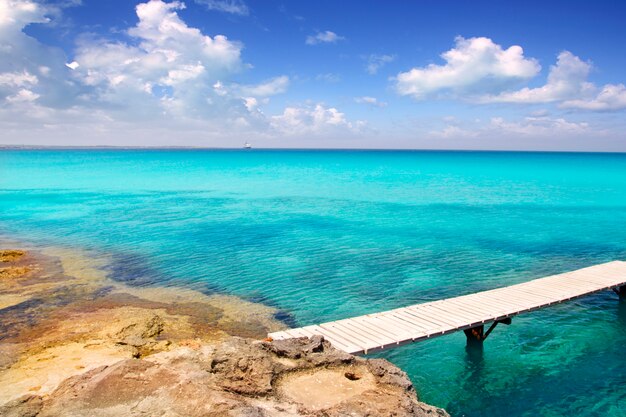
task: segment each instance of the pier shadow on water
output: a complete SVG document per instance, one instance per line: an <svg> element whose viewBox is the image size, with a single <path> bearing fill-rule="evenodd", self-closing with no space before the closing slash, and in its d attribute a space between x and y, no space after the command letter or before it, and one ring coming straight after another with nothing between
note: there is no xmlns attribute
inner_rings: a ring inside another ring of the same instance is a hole
<svg viewBox="0 0 626 417"><path fill-rule="evenodd" d="M625 333L626 331L626 297L623 296L619 299L617 311L618 321L622 328Z"/></svg>
<svg viewBox="0 0 626 417"><path fill-rule="evenodd" d="M466 352L465 361L467 374L464 379L464 383L471 391L482 385L485 372L484 344L479 342L473 343L469 342L465 348Z"/></svg>
<svg viewBox="0 0 626 417"><path fill-rule="evenodd" d="M479 386L482 382L482 378L484 377L485 369L484 344L480 342L468 342L465 347L466 354L465 357L465 366L466 372L465 384L474 387Z"/></svg>
<svg viewBox="0 0 626 417"><path fill-rule="evenodd" d="M479 371L483 368L484 362L484 344L479 342L475 343L467 343L465 348L466 352L466 358L467 368L470 370L474 370Z"/></svg>

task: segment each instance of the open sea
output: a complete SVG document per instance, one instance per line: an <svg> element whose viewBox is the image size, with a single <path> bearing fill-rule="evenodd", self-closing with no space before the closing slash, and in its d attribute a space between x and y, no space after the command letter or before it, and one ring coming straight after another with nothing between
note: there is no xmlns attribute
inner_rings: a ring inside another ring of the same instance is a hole
<svg viewBox="0 0 626 417"><path fill-rule="evenodd" d="M295 327L490 289L613 260L626 260L626 154L392 151L176 150L0 150L0 235L41 246L63 246L105 254L113 259L109 269L111 277L135 285L183 286L203 291L231 294L279 308L279 318ZM498 326L480 351L468 350L462 332L380 353L408 373L423 401L446 408L453 416L626 416L626 303L609 291L513 318L512 326Z"/></svg>

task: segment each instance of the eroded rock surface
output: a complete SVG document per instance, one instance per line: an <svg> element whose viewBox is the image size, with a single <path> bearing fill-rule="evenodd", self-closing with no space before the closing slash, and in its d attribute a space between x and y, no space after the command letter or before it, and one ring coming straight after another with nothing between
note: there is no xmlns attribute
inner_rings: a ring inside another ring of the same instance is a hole
<svg viewBox="0 0 626 417"><path fill-rule="evenodd" d="M384 360L368 360L350 355L333 348L320 337L271 342L263 342L234 337L219 344L177 348L171 351L158 353L142 359L127 359L108 366L103 366L66 380L53 392L46 397L25 396L0 408L0 416L27 415L35 417L64 416L203 416L417 416L449 416L446 412L419 402L410 382L402 371Z"/></svg>
<svg viewBox="0 0 626 417"><path fill-rule="evenodd" d="M170 287L133 287L109 279L98 262L77 252L51 249L44 251L0 250L0 417L93 416L385 416L447 416L444 411L419 402L406 374L386 361L358 358L333 348L321 338L266 342L259 341L269 332L284 328L284 324L275 319L276 309L235 297Z"/></svg>

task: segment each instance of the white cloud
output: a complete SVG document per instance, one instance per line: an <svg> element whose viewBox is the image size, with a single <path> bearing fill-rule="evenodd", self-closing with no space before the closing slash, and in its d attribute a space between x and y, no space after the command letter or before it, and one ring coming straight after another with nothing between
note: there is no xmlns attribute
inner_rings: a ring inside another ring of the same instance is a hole
<svg viewBox="0 0 626 417"><path fill-rule="evenodd" d="M453 120L442 129L429 132L432 136L449 139L476 138L497 138L509 140L514 137L519 137L536 139L541 138L554 138L576 136L583 136L591 133L595 133L587 122L579 122L569 121L563 118L553 118L546 116L530 116L517 120L507 120L501 117L493 117L486 123L479 121L472 123L464 123L458 120Z"/></svg>
<svg viewBox="0 0 626 417"><path fill-rule="evenodd" d="M594 111L612 111L626 108L626 87L622 84L607 84L600 88L588 81L588 77L593 67L591 63L582 60L568 51L563 51L558 55L556 65L550 67L550 71L545 85L535 88L523 88L516 91L506 92L493 96L484 96L478 100L483 103L496 102L532 104L557 102L560 108L569 108Z"/></svg>
<svg viewBox="0 0 626 417"><path fill-rule="evenodd" d="M0 129L3 133L0 142L11 143L132 144L153 144L174 143L181 138L171 132L185 132L184 142L204 143L208 140L230 136L238 129L268 129L269 121L259 112L252 113L227 81L245 67L240 59L241 43L231 41L222 35L208 36L185 23L177 13L185 6L179 2L150 1L137 5L138 23L126 32L128 41L102 39L86 36L79 37L73 59L69 59L61 50L41 43L21 30L29 24L47 22L48 7L35 2L0 0ZM281 89L286 83L281 78L275 83L262 83L255 93L268 94ZM59 8L50 17L61 17Z"/></svg>
<svg viewBox="0 0 626 417"><path fill-rule="evenodd" d="M534 76L540 71L540 66L534 59L524 57L523 49L519 46L515 45L505 49L488 38L483 37L466 39L462 37L457 37L455 47L441 55L447 64L441 65L432 64L421 68L414 68L407 72L399 73L395 79L397 92L402 95L409 95L416 99L423 99L431 94L440 92L469 93L484 92L491 89L501 89L509 85Z"/></svg>
<svg viewBox="0 0 626 417"><path fill-rule="evenodd" d="M377 74L378 70L388 63L389 63L395 60L395 55L386 55L384 54L380 55L376 54L372 54L367 57L366 71L370 74L373 75Z"/></svg>
<svg viewBox="0 0 626 417"><path fill-rule="evenodd" d="M258 107L258 103L259 105L257 98L253 97L245 97L244 99L243 97L244 103L244 104L248 110L248 111L252 112L256 110Z"/></svg>
<svg viewBox="0 0 626 417"><path fill-rule="evenodd" d="M0 32L10 31L16 28L20 29L31 23L43 23L48 22L48 18L45 17L45 9L35 2L24 0L2 0L0 3Z"/></svg>
<svg viewBox="0 0 626 417"><path fill-rule="evenodd" d="M32 93L31 98L36 95L46 104L58 106L67 106L76 93L76 86L67 80L66 57L61 49L42 44L22 31L27 26L33 24L47 24L51 20L46 16L53 15L51 6L26 0L0 0L0 71L2 81L0 83L0 100L6 104L22 102L25 97L21 89L25 87Z"/></svg>
<svg viewBox="0 0 626 417"><path fill-rule="evenodd" d="M589 124L585 122L572 122L562 118L538 117L527 117L520 121L516 122L511 122L499 117L491 118L489 129L521 135L528 136L547 136L564 133L571 134L583 134L589 131Z"/></svg>
<svg viewBox="0 0 626 417"><path fill-rule="evenodd" d="M550 67L547 83L544 86L536 88L524 88L520 90L512 92L504 92L495 96L487 96L481 99L482 102L538 103L545 103L559 101L579 96L590 89L592 85L586 81L591 70L592 66L589 62L585 62L570 52L564 51L559 54L556 65Z"/></svg>
<svg viewBox="0 0 626 417"><path fill-rule="evenodd" d="M215 93L216 94L219 96L226 96L229 92L226 88L221 81L217 81L212 86Z"/></svg>
<svg viewBox="0 0 626 417"><path fill-rule="evenodd" d="M229 144L236 135L273 140L302 133L321 139L327 134L340 136L361 126L361 122L351 122L338 109L320 104L287 107L276 116L266 116L260 109L272 96L286 91L290 83L289 76L281 75L256 84L243 85L232 82L233 77L242 70L253 68L242 63L241 55L242 45L221 35L209 36L184 22L178 12L184 8L183 2L154 0L136 5L137 23L114 40L87 35L78 38L73 56L69 57L60 49L46 45L27 35L22 29L29 24L48 22L46 8L40 4L24 1L0 0L0 129L3 143L104 145L161 144ZM59 8L51 17L61 17Z"/></svg>
<svg viewBox="0 0 626 417"><path fill-rule="evenodd" d="M596 111L608 111L624 109L626 108L626 87L622 84L615 85L607 84L595 96L588 99L578 99L568 100L562 103L560 107L567 108L571 108Z"/></svg>
<svg viewBox="0 0 626 417"><path fill-rule="evenodd" d="M536 104L555 103L557 107L593 111L614 111L626 108L626 87L622 84L609 84L599 87L587 80L594 66L588 61L584 61L567 50L558 55L556 64L551 66L546 83L542 86L533 88L527 87L511 91L512 84L536 76L541 68L535 59L524 57L522 47L512 46L505 50L488 38L476 38L466 39L458 37L454 48L441 55L446 62L445 66L432 64L422 68L414 68L407 72L400 73L395 79L397 92L402 95L409 95L417 99L424 99L435 94L464 99L479 103L505 103Z"/></svg>
<svg viewBox="0 0 626 417"><path fill-rule="evenodd" d="M295 147L306 143L315 146L351 143L357 147L368 131L363 125L335 107L309 102L301 105L271 106L280 109L266 114L270 97L288 91L292 78L282 75L255 83L236 83L237 74L253 69L241 60L242 45L223 36L204 33L183 21L180 15L183 3L154 0L137 5L137 25L115 34L115 40L84 35L78 39L75 53L69 56L60 49L37 41L23 30L27 25L55 25L57 16L45 2L0 0L0 143L132 144L169 145L173 144L232 145L232 137L247 137L256 144L280 146L282 137L290 137ZM520 103L553 102L564 108L604 111L626 108L626 87L622 84L607 84L600 88L587 81L590 65L572 55L562 55L551 70L545 87L520 89L513 84L528 77L540 67L535 61L524 57L521 49L504 49L485 38L458 39L455 48L443 55L447 63L414 69L421 75L406 94L421 98L446 93L451 95L462 94L473 100L488 99ZM552 137L576 137L580 143L592 143L599 136L592 119L589 124L556 115L553 107L549 113L532 113L531 117L515 120L495 117L484 122L465 123L449 119L442 122L438 138L469 137L478 142L488 135L495 143L504 137L513 138L512 145L549 142ZM387 105L374 96L354 97L355 102L373 106ZM325 32L315 37L315 43L338 41L343 37ZM622 121L601 116L612 125L611 137L618 137ZM315 80L337 81L335 74L321 74ZM434 126L427 120L420 132L426 133ZM388 58L371 61L384 65ZM344 142L349 136L353 142Z"/></svg>
<svg viewBox="0 0 626 417"><path fill-rule="evenodd" d="M259 107L262 105L269 103L269 98L243 97L242 99L247 110L256 116L262 115L264 117L263 113Z"/></svg>
<svg viewBox="0 0 626 417"><path fill-rule="evenodd" d="M66 60L62 50L42 44L22 31L27 26L33 24L46 24L50 22L48 15L53 15L54 7L49 5L26 0L0 0L0 113L0 119L6 119L9 124L13 125L38 114L37 110L31 112L31 106L52 105L62 108L67 106L74 96L75 89L73 84L66 79L67 69L64 64ZM21 131L27 130L28 126L23 124ZM7 134L9 130L3 130L3 134ZM15 112L8 111L15 107Z"/></svg>
<svg viewBox="0 0 626 417"><path fill-rule="evenodd" d="M359 126L359 122L354 124L346 119L345 114L333 107L328 108L321 104L317 104L314 106L290 107L285 108L281 115L276 115L271 117L270 124L272 128L281 133L287 135L297 135L313 133L319 133L339 128L344 129L352 129Z"/></svg>
<svg viewBox="0 0 626 417"><path fill-rule="evenodd" d="M37 84L39 80L38 80L37 76L31 74L25 70L21 72L12 72L0 73L0 86L19 87L23 87L29 85L33 85Z"/></svg>
<svg viewBox="0 0 626 417"><path fill-rule="evenodd" d="M378 99L374 97L367 96L363 96L361 97L357 97L354 99L356 103L363 104L367 104L376 107L383 107L387 106L387 103L385 102L378 101Z"/></svg>
<svg viewBox="0 0 626 417"><path fill-rule="evenodd" d="M81 39L74 59L78 64L73 73L80 82L94 87L96 92L95 100L123 106L134 105L138 108L147 106L146 100L150 100L153 109L162 105L169 112L182 112L188 115L193 113L200 114L207 109L207 98L214 94L223 95L218 83L221 78L240 71L242 67L240 55L242 46L222 35L208 36L183 22L177 12L185 7L183 3L177 1L166 3L160 0L137 4L136 11L139 22L127 32L138 44L133 44L93 39Z"/></svg>
<svg viewBox="0 0 626 417"><path fill-rule="evenodd" d="M36 100L41 96L27 89L20 89L15 95L9 96L5 99L9 102L12 103L27 102L31 102Z"/></svg>
<svg viewBox="0 0 626 417"><path fill-rule="evenodd" d="M431 135L438 138L443 138L450 139L448 138L457 139L470 138L474 138L478 137L480 133L474 130L466 129L456 125L449 125L440 130L435 130L430 132Z"/></svg>
<svg viewBox="0 0 626 417"><path fill-rule="evenodd" d="M341 76L337 74L333 73L320 73L315 76L315 80L318 81L323 81L329 83L337 83L337 82L341 81Z"/></svg>
<svg viewBox="0 0 626 417"><path fill-rule="evenodd" d="M181 84L186 81L195 79L201 76L205 72L205 67L200 63L195 64L181 65L176 68L168 71L166 76L160 78L159 81L160 84L168 86L176 86Z"/></svg>
<svg viewBox="0 0 626 417"><path fill-rule="evenodd" d="M336 34L336 33L327 30L323 32L319 32L316 34L307 36L305 43L308 45L314 45L322 43L335 43L341 40L344 40L345 38Z"/></svg>
<svg viewBox="0 0 626 417"><path fill-rule="evenodd" d="M197 3L205 6L208 10L214 10L234 14L246 16L249 15L249 9L247 5L241 0L193 0Z"/></svg>
<svg viewBox="0 0 626 417"><path fill-rule="evenodd" d="M290 81L288 76L282 75L284 76L279 76L256 85L250 85L238 86L237 88L240 94L249 96L262 97L270 96L286 92Z"/></svg>

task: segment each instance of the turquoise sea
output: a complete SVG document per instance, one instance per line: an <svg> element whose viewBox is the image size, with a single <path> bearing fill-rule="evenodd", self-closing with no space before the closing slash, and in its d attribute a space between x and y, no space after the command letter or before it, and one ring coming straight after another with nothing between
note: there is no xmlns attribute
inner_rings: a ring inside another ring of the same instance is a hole
<svg viewBox="0 0 626 417"><path fill-rule="evenodd" d="M56 245L79 248L110 255L114 259L109 271L112 277L136 285L175 285L236 295L277 307L283 320L292 325L305 325L498 287L616 259L626 260L626 154L365 151L199 150L0 150L0 234L43 246ZM446 408L454 416L626 416L626 301L619 302L616 294L606 292L515 318L511 326L498 326L481 351L466 350L464 333L450 335L379 354L407 370L422 400Z"/></svg>

